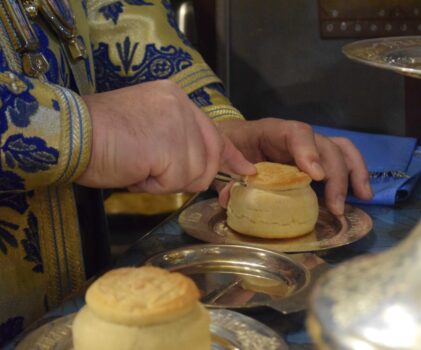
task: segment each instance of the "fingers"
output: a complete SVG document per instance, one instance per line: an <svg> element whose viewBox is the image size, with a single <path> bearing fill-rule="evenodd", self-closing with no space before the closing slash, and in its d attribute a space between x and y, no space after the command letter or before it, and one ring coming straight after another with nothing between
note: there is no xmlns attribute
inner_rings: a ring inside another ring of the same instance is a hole
<svg viewBox="0 0 421 350"><path fill-rule="evenodd" d="M221 168L224 172L241 175L254 175L257 171L254 165L246 160L242 154L233 144L228 138L225 138L224 148L221 161ZM220 204L223 208L227 207L230 195L230 191L234 183L230 183L220 188L217 188L218 192L218 199Z"/></svg>
<svg viewBox="0 0 421 350"><path fill-rule="evenodd" d="M362 155L351 141L345 138L336 137L328 138L316 134L316 141L319 147L322 157L323 167L329 170L326 183L325 194L326 205L333 214L342 215L344 210L344 202L347 194L348 182L350 179L355 196L361 199L369 200L372 196L372 193L369 180L369 175Z"/></svg>
<svg viewBox="0 0 421 350"><path fill-rule="evenodd" d="M239 175L252 175L256 174L256 169L254 165L246 159L243 155L226 136L222 136L223 138L223 145L224 145L221 156L220 165L220 169L226 172Z"/></svg>
<svg viewBox="0 0 421 350"><path fill-rule="evenodd" d="M246 160L242 154L227 137L221 134L213 123L202 111L197 108L196 118L200 130L203 137L206 154L205 168L202 174L187 187L191 191L202 191L207 189L212 182L218 170L222 169L227 172L242 175L251 175L256 173L256 170L253 164Z"/></svg>
<svg viewBox="0 0 421 350"><path fill-rule="evenodd" d="M230 183L226 185L219 191L219 195L218 197L219 203L223 208L227 208L230 196L230 191L233 185L233 183Z"/></svg>
<svg viewBox="0 0 421 350"><path fill-rule="evenodd" d="M340 148L334 143L327 138L317 135L316 136L316 141L319 148L324 169L328 169L326 178L325 197L325 201L326 205L331 212L336 215L342 215L344 212L344 204L348 189L348 168L347 166Z"/></svg>
<svg viewBox="0 0 421 350"><path fill-rule="evenodd" d="M197 124L199 133L202 141L204 150L203 159L204 165L201 174L192 180L192 182L186 186L186 190L192 192L204 191L209 187L220 167L220 156L224 146L224 142L220 134L209 118L201 111L197 108L195 115L195 119Z"/></svg>
<svg viewBox="0 0 421 350"><path fill-rule="evenodd" d="M274 161L281 161L286 158L285 153L286 151L298 167L310 175L313 180L326 180L325 196L326 204L331 212L337 215L343 214L349 180L351 182L355 195L362 199L370 199L372 195L369 182L368 172L361 154L350 140L343 138L327 138L314 133L310 126L302 122L278 120L274 121L269 118L265 123L264 143L263 152L268 159ZM279 140L277 144L274 140Z"/></svg>
<svg viewBox="0 0 421 350"><path fill-rule="evenodd" d="M361 199L368 200L372 198L372 192L369 179L369 175L364 159L361 154L353 143L349 139L338 137L333 137L329 139L338 146L341 150L348 169L350 173L350 179L353 190L355 196Z"/></svg>
<svg viewBox="0 0 421 350"><path fill-rule="evenodd" d="M322 180L327 176L322 166L319 151L315 141L313 130L310 126L304 123L296 122L290 122L288 133L286 137L286 144L289 151L295 162L299 168L309 174L311 178L317 181Z"/></svg>
<svg viewBox="0 0 421 350"><path fill-rule="evenodd" d="M292 122L287 139L287 146L295 162L299 168L306 172L315 180L320 180L324 178L326 181L325 196L326 204L330 211L337 215L342 215L344 211L344 204L347 193L349 179L355 194L358 198L367 200L372 197L372 193L370 185L368 172L362 155L351 141L345 138L326 138L313 133L312 128L302 123Z"/></svg>

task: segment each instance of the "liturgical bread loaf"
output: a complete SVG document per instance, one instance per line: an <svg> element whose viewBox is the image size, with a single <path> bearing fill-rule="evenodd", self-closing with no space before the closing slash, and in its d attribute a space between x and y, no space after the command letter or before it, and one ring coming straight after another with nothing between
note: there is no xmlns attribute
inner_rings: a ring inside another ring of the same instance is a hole
<svg viewBox="0 0 421 350"><path fill-rule="evenodd" d="M79 311L73 323L73 341L75 350L175 350L185 349L211 350L211 340L209 328L210 320L208 312L199 302L199 292L193 281L180 273L172 273L156 267L142 267L140 268L124 268L113 270L105 274L92 284L86 294L86 306Z"/></svg>
<svg viewBox="0 0 421 350"><path fill-rule="evenodd" d="M311 178L294 166L265 162L256 164L257 174L246 178L247 185L236 184L232 187L227 212L227 225L241 234L264 238L292 238L308 233L313 230L317 221L319 210L317 196L310 186Z"/></svg>

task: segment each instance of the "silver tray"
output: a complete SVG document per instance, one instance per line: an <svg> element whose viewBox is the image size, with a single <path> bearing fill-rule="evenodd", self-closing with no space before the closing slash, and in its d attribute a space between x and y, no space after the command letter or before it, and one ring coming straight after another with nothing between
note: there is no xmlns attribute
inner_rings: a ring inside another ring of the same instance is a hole
<svg viewBox="0 0 421 350"><path fill-rule="evenodd" d="M393 37L371 39L359 41L343 46L343 53L352 60L380 68L394 71L398 73L420 79L421 77L421 36L405 36L403 37Z"/></svg>
<svg viewBox="0 0 421 350"><path fill-rule="evenodd" d="M265 239L252 237L240 234L227 226L226 221L226 210L220 207L216 198L196 203L184 210L179 217L179 224L187 234L206 242L218 244L238 244L259 247L276 251L290 253L319 251L347 245L362 238L370 232L372 228L372 221L368 214L358 208L348 205L345 206L345 212L344 216L337 217L331 214L326 208L321 205L318 220L314 231L306 235L290 239Z"/></svg>
<svg viewBox="0 0 421 350"><path fill-rule="evenodd" d="M312 286L319 276L329 268L322 259L313 254L300 254L288 255L260 248L237 245L222 245L202 244L171 250L154 256L147 260L145 264L156 266L185 274L194 280L201 293L201 302L210 308L246 309L260 307L269 307L285 314L301 311L306 308L308 296Z"/></svg>
<svg viewBox="0 0 421 350"><path fill-rule="evenodd" d="M288 350L288 346L284 342L272 329L253 319L233 311L225 310L211 310L210 313L212 322L210 328L212 336L212 350ZM16 350L73 350L72 337L72 324L75 314L72 314L67 316L56 319L46 324L29 334L16 346Z"/></svg>

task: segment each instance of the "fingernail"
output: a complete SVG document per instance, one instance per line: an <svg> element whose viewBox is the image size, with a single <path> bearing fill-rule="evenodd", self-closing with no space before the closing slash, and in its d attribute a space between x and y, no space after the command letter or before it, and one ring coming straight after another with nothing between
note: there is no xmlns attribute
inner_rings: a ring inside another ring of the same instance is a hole
<svg viewBox="0 0 421 350"><path fill-rule="evenodd" d="M345 199L345 197L341 195L340 195L336 197L335 205L337 212L338 215L343 215L344 211Z"/></svg>
<svg viewBox="0 0 421 350"><path fill-rule="evenodd" d="M370 182L367 181L364 185L365 191L369 194L370 198L373 196L372 188L371 187Z"/></svg>
<svg viewBox="0 0 421 350"><path fill-rule="evenodd" d="M257 170L254 164L249 162L247 168L247 173L243 174L246 175L252 175L256 174Z"/></svg>
<svg viewBox="0 0 421 350"><path fill-rule="evenodd" d="M311 166L313 170L317 175L317 180L321 180L325 177L325 173L323 169L319 163L317 162L313 162Z"/></svg>

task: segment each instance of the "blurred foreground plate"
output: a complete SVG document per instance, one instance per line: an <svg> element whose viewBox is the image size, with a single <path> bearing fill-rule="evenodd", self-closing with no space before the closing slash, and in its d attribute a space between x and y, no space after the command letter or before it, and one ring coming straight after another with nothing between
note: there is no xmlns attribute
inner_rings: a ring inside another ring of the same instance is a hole
<svg viewBox="0 0 421 350"><path fill-rule="evenodd" d="M356 61L383 69L391 70L404 75L420 79L421 77L421 36L406 36L402 37L396 37L380 38L357 41L344 46L342 52L349 58Z"/></svg>
<svg viewBox="0 0 421 350"><path fill-rule="evenodd" d="M235 312L227 310L211 310L210 313L212 321L210 328L212 335L212 350L289 350L284 341L271 329L259 322L251 318ZM16 346L16 350L72 350L72 324L75 314L72 314L67 316L59 318L46 324L29 334Z"/></svg>
<svg viewBox="0 0 421 350"><path fill-rule="evenodd" d="M337 217L331 214L326 208L321 205L318 220L314 231L299 237L288 239L265 239L243 235L233 230L227 226L226 219L226 210L219 205L217 199L215 198L193 204L182 212L179 218L179 224L187 234L206 242L217 244L232 244L254 246L272 250L279 252L294 253L303 252L311 252L329 249L346 245L358 240L367 235L371 230L373 225L370 216L360 209L349 205L345 205L345 212L344 216Z"/></svg>
<svg viewBox="0 0 421 350"><path fill-rule="evenodd" d="M307 306L308 295L314 283L329 267L321 258L314 254L298 254L288 255L260 248L240 245L225 245L202 244L191 246L183 247L157 254L146 261L145 265L152 265L172 271L180 272L194 280L201 293L201 302L209 308L236 309L242 310L261 307L268 307L284 314L289 314L305 310Z"/></svg>

